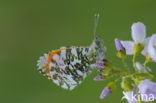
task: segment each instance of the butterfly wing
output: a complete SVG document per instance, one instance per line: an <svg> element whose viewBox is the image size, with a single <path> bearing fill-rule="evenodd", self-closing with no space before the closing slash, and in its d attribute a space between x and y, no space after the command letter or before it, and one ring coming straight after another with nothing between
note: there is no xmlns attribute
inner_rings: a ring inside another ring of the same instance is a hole
<svg viewBox="0 0 156 103"><path fill-rule="evenodd" d="M71 90L76 86L81 83L81 81L85 79L87 75L91 72L90 65L93 61L95 59L90 59L89 55L89 48L85 47L72 47L68 48L64 47L65 48L61 48L58 50L53 51L43 55L43 57L42 55L38 61L38 65L39 67L38 69L42 74L46 76L55 83L59 86L60 86L65 89L69 89Z"/></svg>
<svg viewBox="0 0 156 103"><path fill-rule="evenodd" d="M41 56L39 60L38 61L38 69L43 75L48 77L48 79L52 80L54 83L63 88L66 89L72 90L73 89L84 80L87 76L87 75L91 73L93 66L94 68L97 61L101 61L104 59L104 55L103 54L104 50L102 39L96 38L93 41L92 45L88 47L63 47L57 50L52 51Z"/></svg>

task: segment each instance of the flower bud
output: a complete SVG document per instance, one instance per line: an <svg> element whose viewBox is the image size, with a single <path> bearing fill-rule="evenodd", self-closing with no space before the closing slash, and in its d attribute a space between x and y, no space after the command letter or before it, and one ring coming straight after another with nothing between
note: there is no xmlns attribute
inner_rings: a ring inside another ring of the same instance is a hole
<svg viewBox="0 0 156 103"><path fill-rule="evenodd" d="M117 57L121 58L125 58L126 54L125 48L124 47L119 39L115 39L115 46L117 50Z"/></svg>
<svg viewBox="0 0 156 103"><path fill-rule="evenodd" d="M102 99L103 99L107 96L112 92L110 88L106 87L102 90L102 91L99 98Z"/></svg>
<svg viewBox="0 0 156 103"><path fill-rule="evenodd" d="M102 75L97 75L96 78L95 76L93 80L98 81L103 80L104 76Z"/></svg>
<svg viewBox="0 0 156 103"><path fill-rule="evenodd" d="M115 82L110 82L102 91L100 95L100 98L103 99L107 96L112 92L112 90L116 88L116 86Z"/></svg>
<svg viewBox="0 0 156 103"><path fill-rule="evenodd" d="M122 78L121 86L123 90L124 88L124 91L132 91L133 89L133 88L129 80L125 77Z"/></svg>

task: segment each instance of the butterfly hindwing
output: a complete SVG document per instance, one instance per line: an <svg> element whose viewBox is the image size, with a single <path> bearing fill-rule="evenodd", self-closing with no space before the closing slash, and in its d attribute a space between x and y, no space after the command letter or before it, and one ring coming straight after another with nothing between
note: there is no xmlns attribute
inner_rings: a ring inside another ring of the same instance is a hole
<svg viewBox="0 0 156 103"><path fill-rule="evenodd" d="M87 75L91 73L92 69L97 61L100 61L105 58L104 57L102 52L104 52L103 42L101 41L102 39L97 38L96 37L91 46L87 47L63 47L57 50L52 51L47 53L40 57L40 58L38 61L38 69L43 75L48 77L48 79L52 80L54 83L63 88L66 89L72 90L73 89L84 80L87 76ZM98 55L102 54L101 55L101 56Z"/></svg>
<svg viewBox="0 0 156 103"><path fill-rule="evenodd" d="M89 48L87 47L68 47L70 48L63 47L65 48L61 48L58 50L53 51L46 54L43 55L45 56L41 56L39 61L38 62L39 68L38 68L41 72L55 83L63 88L68 89L72 89L79 84L80 84L83 79L91 72L90 65L92 61L90 61L89 56Z"/></svg>

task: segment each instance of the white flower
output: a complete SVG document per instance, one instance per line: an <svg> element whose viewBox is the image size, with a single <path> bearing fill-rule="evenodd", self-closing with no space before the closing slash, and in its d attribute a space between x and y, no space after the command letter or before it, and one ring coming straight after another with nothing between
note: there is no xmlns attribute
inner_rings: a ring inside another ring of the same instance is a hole
<svg viewBox="0 0 156 103"><path fill-rule="evenodd" d="M132 55L136 53L136 52L140 52L145 50L142 50L145 45L146 47L147 39L145 38L146 36L146 28L144 24L140 22L135 22L137 23L133 23L131 27L131 34L133 41L121 41L121 42L123 46L126 50L126 54L128 55Z"/></svg>

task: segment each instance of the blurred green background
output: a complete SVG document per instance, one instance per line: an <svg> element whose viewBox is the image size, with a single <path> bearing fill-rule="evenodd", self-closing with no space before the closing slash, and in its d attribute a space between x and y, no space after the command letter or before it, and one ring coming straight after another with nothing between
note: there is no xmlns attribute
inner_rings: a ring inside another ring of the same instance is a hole
<svg viewBox="0 0 156 103"><path fill-rule="evenodd" d="M71 91L64 90L54 84L42 76L36 69L36 62L40 56L44 53L57 48L61 46L81 46L90 45L93 38L94 14L97 13L101 15L98 27L97 32L105 41L105 45L107 46L107 56L111 61L120 65L120 61L115 57L114 38L117 37L123 39L131 39L130 32L130 27L132 23L137 21L141 21L147 25L148 35L156 32L156 0L37 0L39 1L31 0L16 0L12 1L6 0L4 1L0 1L0 69L0 103L120 103L122 95L121 89L115 91L109 96L106 99L102 100L98 98L101 91L104 87L108 81L98 82L92 80L94 76L98 74L95 70L84 82L75 89ZM156 66L152 64L153 68Z"/></svg>

